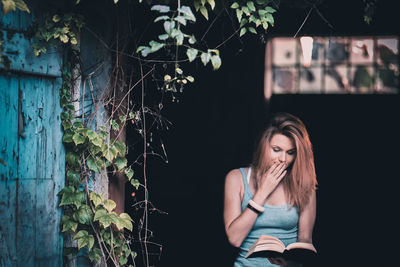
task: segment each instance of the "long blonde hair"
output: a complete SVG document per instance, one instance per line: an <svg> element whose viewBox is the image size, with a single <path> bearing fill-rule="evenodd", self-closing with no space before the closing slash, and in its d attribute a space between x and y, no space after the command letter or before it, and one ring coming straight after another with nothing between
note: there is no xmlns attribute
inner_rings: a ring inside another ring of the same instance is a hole
<svg viewBox="0 0 400 267"><path fill-rule="evenodd" d="M252 178L255 183L256 190L258 188L261 176L266 172L271 164L270 152L270 144L272 137L276 134L281 134L291 139L295 145L296 151L295 159L288 169L288 172L282 181L285 194L290 204L296 206L301 210L308 204L312 190L316 190L317 183L314 162L314 157L312 147L308 133L304 124L300 119L295 116L288 113L279 112L273 115L268 126L261 136L259 140L253 156L252 167L254 170L252 173Z"/></svg>

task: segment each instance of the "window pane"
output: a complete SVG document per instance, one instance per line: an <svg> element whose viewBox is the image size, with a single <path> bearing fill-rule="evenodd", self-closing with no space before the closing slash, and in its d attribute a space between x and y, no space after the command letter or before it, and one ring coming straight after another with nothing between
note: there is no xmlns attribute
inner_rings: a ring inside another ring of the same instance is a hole
<svg viewBox="0 0 400 267"><path fill-rule="evenodd" d="M299 91L302 93L321 93L322 85L322 75L323 73L322 68L316 67L314 68L301 68L300 71L300 80Z"/></svg>
<svg viewBox="0 0 400 267"><path fill-rule="evenodd" d="M398 93L398 85L399 87L398 80L398 74L399 76L398 66L397 66L393 68L380 68L378 69L377 82L377 92L388 93Z"/></svg>
<svg viewBox="0 0 400 267"><path fill-rule="evenodd" d="M347 39L343 38L329 38L326 54L327 63L336 65L337 64L345 64L349 57L348 48L348 44Z"/></svg>
<svg viewBox="0 0 400 267"><path fill-rule="evenodd" d="M296 49L298 40L293 38L274 38L272 42L273 42L273 60L272 64L275 65L279 66L290 65L295 65L297 61L296 60Z"/></svg>
<svg viewBox="0 0 400 267"><path fill-rule="evenodd" d="M347 75L347 67L345 66L338 66L334 67L330 67L326 69L325 78L325 92L330 93L345 93L349 91L350 90Z"/></svg>
<svg viewBox="0 0 400 267"><path fill-rule="evenodd" d="M352 64L372 64L374 55L373 54L374 49L373 48L374 43L372 38L365 39L353 38L351 42L351 54L350 59Z"/></svg>
<svg viewBox="0 0 400 267"><path fill-rule="evenodd" d="M351 92L354 93L372 93L374 89L374 70L372 66L368 66L360 65L359 66L355 66L351 68L351 75L350 73L351 81Z"/></svg>
<svg viewBox="0 0 400 267"><path fill-rule="evenodd" d="M396 63L397 65L398 57L398 39L392 38L381 38L377 40L377 54L378 56L377 61L379 65L382 65L387 66L391 63Z"/></svg>
<svg viewBox="0 0 400 267"><path fill-rule="evenodd" d="M295 68L275 67L273 70L273 93L295 93L296 84L295 83L297 79L297 72Z"/></svg>

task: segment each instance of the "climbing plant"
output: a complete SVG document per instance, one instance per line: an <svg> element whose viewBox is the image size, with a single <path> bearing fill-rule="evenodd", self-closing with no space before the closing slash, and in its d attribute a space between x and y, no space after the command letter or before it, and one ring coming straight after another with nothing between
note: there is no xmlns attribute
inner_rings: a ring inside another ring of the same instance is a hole
<svg viewBox="0 0 400 267"><path fill-rule="evenodd" d="M124 233L124 228L132 232L133 226L131 217L126 213L118 214L114 212L116 204L113 200L107 199L102 195L88 189L88 181L94 173L99 173L106 168L113 165L116 170L125 173L128 181L138 189L139 181L133 178L133 170L127 166L126 147L123 142L110 139L105 126L101 126L96 131L86 127L81 120L74 115L76 112L74 106L71 102L71 86L72 82L71 65L66 63L62 73L63 82L60 91L60 104L63 109L61 116L64 133L63 139L66 149L66 187L59 192L60 204L64 211L64 215L61 221L62 232L69 232L77 242L77 247L64 247L64 255L76 254L81 248L87 246L90 260L104 261L109 258L113 261L116 266L124 266L130 257L134 258L137 254L131 250Z"/></svg>

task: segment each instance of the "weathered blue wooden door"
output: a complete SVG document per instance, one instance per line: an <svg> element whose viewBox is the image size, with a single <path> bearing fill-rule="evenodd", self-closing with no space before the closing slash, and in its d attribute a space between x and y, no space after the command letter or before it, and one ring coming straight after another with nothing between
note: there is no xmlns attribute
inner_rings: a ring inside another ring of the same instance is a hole
<svg viewBox="0 0 400 267"><path fill-rule="evenodd" d="M61 84L60 71L61 60L58 53L54 51L38 58L34 57L31 42L25 34L30 21L31 15L17 11L4 16L0 14L1 24L0 40L3 40L2 49L2 55L3 59L0 63L0 214L0 266L62 266L62 238L59 227L61 216L61 211L58 207L58 199L57 194L64 185L65 154L62 143L62 133L60 116L59 89Z"/></svg>

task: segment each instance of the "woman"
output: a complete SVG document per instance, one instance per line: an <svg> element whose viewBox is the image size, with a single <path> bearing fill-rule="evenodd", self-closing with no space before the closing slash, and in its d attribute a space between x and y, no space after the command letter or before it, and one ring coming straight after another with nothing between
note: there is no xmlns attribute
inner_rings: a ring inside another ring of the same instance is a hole
<svg viewBox="0 0 400 267"><path fill-rule="evenodd" d="M312 147L305 125L299 118L287 113L278 113L273 116L269 125L262 135L255 151L252 164L249 168L234 169L227 174L225 184L224 217L225 229L229 242L236 247L240 247L240 252L235 261L234 267L289 266L299 266L280 258L245 258L246 253L253 243L262 235L272 235L282 240L285 245L295 242L301 242L312 243L312 235L316 214L316 185L317 185Z"/></svg>

